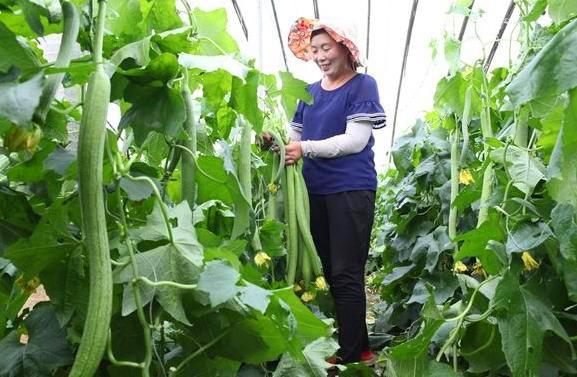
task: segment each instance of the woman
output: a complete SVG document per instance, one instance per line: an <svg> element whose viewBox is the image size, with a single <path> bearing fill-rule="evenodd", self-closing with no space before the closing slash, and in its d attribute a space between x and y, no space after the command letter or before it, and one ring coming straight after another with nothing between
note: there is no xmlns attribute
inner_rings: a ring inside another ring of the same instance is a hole
<svg viewBox="0 0 577 377"><path fill-rule="evenodd" d="M375 80L370 76L355 71L361 64L359 50L345 32L315 20L300 18L293 26L289 35L289 47L298 58L315 61L323 75L321 80L308 86L308 91L315 98L312 106L299 101L289 132L291 141L286 147L286 164L293 164L304 157L303 173L310 197L311 232L323 266L325 277L329 284L335 302L340 348L333 362L346 363L362 361L369 363L374 360L374 355L369 350L366 324L365 265L368 254L373 217L377 179L374 162L372 129L384 127L386 118L381 105Z"/></svg>

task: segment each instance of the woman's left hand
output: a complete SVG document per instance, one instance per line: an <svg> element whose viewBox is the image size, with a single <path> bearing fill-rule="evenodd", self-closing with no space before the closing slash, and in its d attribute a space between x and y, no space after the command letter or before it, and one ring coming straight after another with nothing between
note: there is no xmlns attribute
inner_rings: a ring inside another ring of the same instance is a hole
<svg viewBox="0 0 577 377"><path fill-rule="evenodd" d="M302 152L301 143L298 141L290 141L285 147L285 165L291 165L296 163L302 156Z"/></svg>

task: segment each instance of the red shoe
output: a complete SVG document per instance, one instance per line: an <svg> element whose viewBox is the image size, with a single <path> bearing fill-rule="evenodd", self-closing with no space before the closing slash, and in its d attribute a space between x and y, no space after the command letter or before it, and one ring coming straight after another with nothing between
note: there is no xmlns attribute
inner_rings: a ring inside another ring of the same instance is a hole
<svg viewBox="0 0 577 377"><path fill-rule="evenodd" d="M376 362L376 356L373 352L369 350L366 350L361 353L360 360L360 362L368 366L373 366ZM332 356L326 359L326 362L333 365L342 364L342 359L339 357L335 355Z"/></svg>
<svg viewBox="0 0 577 377"><path fill-rule="evenodd" d="M333 365L342 364L342 359L338 356L335 355L328 357L325 361L328 363Z"/></svg>
<svg viewBox="0 0 577 377"><path fill-rule="evenodd" d="M376 356L373 352L369 350L366 350L361 353L360 359L361 360L359 361L368 366L374 366L376 362Z"/></svg>

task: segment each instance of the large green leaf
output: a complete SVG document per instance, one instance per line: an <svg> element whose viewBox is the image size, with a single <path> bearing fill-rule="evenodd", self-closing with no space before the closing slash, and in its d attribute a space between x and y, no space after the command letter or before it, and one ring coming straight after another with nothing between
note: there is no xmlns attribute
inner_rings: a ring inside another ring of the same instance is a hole
<svg viewBox="0 0 577 377"><path fill-rule="evenodd" d="M203 96L205 100L210 107L212 112L213 110L220 107L225 96L230 93L232 86L232 75L226 71L221 69L216 71L203 73L201 77L200 76L203 88Z"/></svg>
<svg viewBox="0 0 577 377"><path fill-rule="evenodd" d="M425 129L425 124L420 120L418 120L409 132L401 136L396 139L392 151L393 160L395 166L401 174L405 174L420 163L420 150L428 136Z"/></svg>
<svg viewBox="0 0 577 377"><path fill-rule="evenodd" d="M460 260L466 257L477 257L481 262L486 271L491 274L497 274L503 266L503 264L496 253L489 248L489 241L503 241L504 237L503 230L496 216L490 216L488 220L486 221L478 228L457 236L455 241L465 241L455 256L455 260Z"/></svg>
<svg viewBox="0 0 577 377"><path fill-rule="evenodd" d="M133 59L138 66L146 66L150 61L150 37L146 37L141 40L124 45L124 46L116 51L105 65L106 69L110 76L114 73L115 69L125 60L129 58Z"/></svg>
<svg viewBox="0 0 577 377"><path fill-rule="evenodd" d="M392 271L383 278L382 284L384 285L388 285L401 279L411 272L416 266L415 264L410 264L412 265L404 266L398 266L394 267Z"/></svg>
<svg viewBox="0 0 577 377"><path fill-rule="evenodd" d="M325 361L327 358L335 354L338 348L338 344L331 338L319 338L305 347L303 351L304 361L300 362L294 359L290 353L284 353L272 377L323 377L327 376L327 369L334 366Z"/></svg>
<svg viewBox="0 0 577 377"><path fill-rule="evenodd" d="M205 55L220 55L222 52L229 53L237 52L239 50L236 41L231 37L227 31L227 15L226 10L222 8L206 12L196 8L193 12L194 19L196 23L196 30L200 39L198 49L200 54Z"/></svg>
<svg viewBox="0 0 577 377"><path fill-rule="evenodd" d="M449 71L452 76L455 72L459 69L460 63L460 57L461 43L459 40L448 34L445 34L444 39L444 52L445 58L449 66Z"/></svg>
<svg viewBox="0 0 577 377"><path fill-rule="evenodd" d="M516 146L511 145L505 148L499 148L491 152L491 159L496 162L504 164L513 181L513 185L523 192L527 194L531 193L537 184L546 177L546 169L540 160L531 155L529 151Z"/></svg>
<svg viewBox="0 0 577 377"><path fill-rule="evenodd" d="M257 92L260 72L252 70L247 74L245 83L240 79L233 77L231 93L230 106L243 115L251 124L253 131L259 134L261 131L263 123L263 115L261 110L259 109Z"/></svg>
<svg viewBox="0 0 577 377"><path fill-rule="evenodd" d="M424 374L428 377L459 377L463 374L454 371L452 367L446 364L444 364L431 360L427 366L427 370Z"/></svg>
<svg viewBox="0 0 577 377"><path fill-rule="evenodd" d="M565 259L570 260L577 261L577 225L575 221L575 215L576 217L575 208L571 205L566 203L564 204L558 204L551 212L551 221L555 236L559 242L561 254Z"/></svg>
<svg viewBox="0 0 577 377"><path fill-rule="evenodd" d="M203 353L196 356L188 361L185 368L181 369L178 373L174 373L174 377L240 377L244 375L239 372L240 362L221 357L209 357ZM124 377L124 375L120 375L117 377Z"/></svg>
<svg viewBox="0 0 577 377"><path fill-rule="evenodd" d="M573 0L548 0L549 6L549 14L556 23L560 23L570 19L577 16L577 1Z"/></svg>
<svg viewBox="0 0 577 377"><path fill-rule="evenodd" d="M73 360L73 355L66 339L66 330L60 327L54 314L53 306L49 304L39 304L28 316L23 322L29 335L28 342L24 344L20 342L21 334L17 331L13 331L0 342L0 376L13 377L19 376L36 377L48 377L53 375L53 368L69 365Z"/></svg>
<svg viewBox="0 0 577 377"><path fill-rule="evenodd" d="M256 285L248 283L244 286L239 288L239 299L246 305L252 308L261 312L263 315L266 311L270 302L270 297L272 294L271 292Z"/></svg>
<svg viewBox="0 0 577 377"><path fill-rule="evenodd" d="M534 224L532 223L522 223L510 232L507 239L506 250L509 253L519 253L535 249L548 239L553 234L548 225L542 222Z"/></svg>
<svg viewBox="0 0 577 377"><path fill-rule="evenodd" d="M38 220L38 216L34 212L23 194L12 190L6 187L0 186L0 250L6 250L11 243L21 238L28 237L33 230Z"/></svg>
<svg viewBox="0 0 577 377"><path fill-rule="evenodd" d="M142 84L147 83L152 86L165 85L171 80L175 78L179 71L180 67L176 56L170 53L163 53L150 61L145 68L134 68L122 71L123 74L135 82Z"/></svg>
<svg viewBox="0 0 577 377"><path fill-rule="evenodd" d="M313 98L307 90L307 83L294 77L290 72L281 71L279 74L282 82L281 97L282 103L288 119L292 119L296 110L297 101L301 100L308 104L312 104Z"/></svg>
<svg viewBox="0 0 577 377"><path fill-rule="evenodd" d="M0 116L9 120L14 123L21 125L26 125L31 120L35 110L38 105L42 91L43 76L37 75L29 80L22 83L8 82L0 82Z"/></svg>
<svg viewBox="0 0 577 377"><path fill-rule="evenodd" d="M30 159L25 160L10 167L6 174L10 180L29 183L34 182L39 182L45 180L46 172L44 168L44 160L57 148L56 143L43 141L41 144L41 149L37 151Z"/></svg>
<svg viewBox="0 0 577 377"><path fill-rule="evenodd" d="M419 333L413 338L403 343L393 347L388 350L388 353L391 358L401 360L412 360L426 354L431 340L443 322L444 321L430 319L426 319L421 326Z"/></svg>
<svg viewBox="0 0 577 377"><path fill-rule="evenodd" d="M574 301L577 301L577 226L575 220L575 210L573 206L567 203L560 203L551 212L552 227L555 235L559 243L559 249L561 256L561 263L558 264L564 278L563 281L567 289L568 296Z"/></svg>
<svg viewBox="0 0 577 377"><path fill-rule="evenodd" d="M38 59L33 52L31 48L19 41L14 33L6 27L2 21L0 21L0 73L6 73L13 65L23 71L34 70L39 63Z"/></svg>
<svg viewBox="0 0 577 377"><path fill-rule="evenodd" d="M106 31L110 33L105 36L105 52L110 52L117 47L119 47L146 37L149 38L152 31L161 32L181 27L183 24L177 12L175 4L175 0L155 0L151 1L131 0L110 0L106 20Z"/></svg>
<svg viewBox="0 0 577 377"><path fill-rule="evenodd" d="M574 147L577 145L577 89L574 89L569 92L570 101L565 112L565 118L558 135L556 144L554 148L548 168L548 176L549 180L548 185L549 193L553 199L560 203L567 202L577 208L577 172L574 167L574 163L577 159L577 148Z"/></svg>
<svg viewBox="0 0 577 377"><path fill-rule="evenodd" d="M526 21L536 21L542 15L546 8L548 4L548 0L534 0L533 5L529 12L522 18Z"/></svg>
<svg viewBox="0 0 577 377"><path fill-rule="evenodd" d="M88 305L88 295L85 294L89 289L88 271L85 271L85 266L86 260L80 248L73 250L67 258L62 260L57 263L53 263L40 273L40 277L47 294L50 298L50 302L55 305L55 313L59 323L63 326L69 322L74 314L81 316L85 316Z"/></svg>
<svg viewBox="0 0 577 377"><path fill-rule="evenodd" d="M167 244L136 255L136 265L139 275L153 281L169 281L184 284L190 284L195 282L199 274L199 268L190 259L198 259L173 244ZM142 299L142 305L146 305L156 296L161 306L178 321L190 325L182 302L185 292L181 289L170 286L153 287L140 283L139 286ZM127 315L136 310L133 289L130 283L134 277L131 264L129 264L113 271L115 283L127 283L125 286L122 307L122 314Z"/></svg>
<svg viewBox="0 0 577 377"><path fill-rule="evenodd" d="M538 376L542 357L543 340L546 331L551 331L565 341L572 348L572 344L564 328L551 311L547 304L524 287L519 285L517 276L509 271L504 276L499 284L492 304L497 312L498 324L502 342L502 346L508 365L512 372L513 377Z"/></svg>
<svg viewBox="0 0 577 377"><path fill-rule="evenodd" d="M574 20L557 33L508 85L506 91L514 105L518 106L535 98L559 94L577 86L577 67L574 63L577 59L577 20Z"/></svg>
<svg viewBox="0 0 577 377"><path fill-rule="evenodd" d="M564 122L567 104L564 96L555 96L555 100L546 112L545 114L541 114L541 126L542 130L538 140L538 145L543 149L544 155L544 162L548 162L556 144L560 130ZM532 105L540 100L536 99L530 102ZM533 115L536 116L535 114L533 109Z"/></svg>
<svg viewBox="0 0 577 377"><path fill-rule="evenodd" d="M240 288L235 285L239 279L240 275L238 271L223 261L210 261L206 266L204 270L200 275L198 283L198 289L203 292L208 296L208 302L211 307L215 307L223 303L236 296L236 295ZM261 307L252 301L251 303L258 307ZM246 291L240 291L245 294L246 294Z"/></svg>
<svg viewBox="0 0 577 377"><path fill-rule="evenodd" d="M449 78L443 78L437 85L434 97L435 108L447 116L454 113L461 119L463 118L466 94L468 87L479 88L483 78L483 73L481 69L477 68L468 75L464 75L462 72L458 72L453 76ZM481 99L477 90L471 91L470 118L474 118L479 116L481 108Z"/></svg>
<svg viewBox="0 0 577 377"><path fill-rule="evenodd" d="M183 202L168 211L169 218L175 220L176 226L171 226L173 242L136 255L136 265L139 275L154 281L170 281L185 284L195 283L198 278L203 257L202 247L197 240L190 209L187 203ZM140 290L143 297L143 305L151 301L156 294L159 302L170 315L184 323L189 323L182 304L183 290L169 286L151 287L140 283ZM146 240L155 241L168 240L168 230L158 203L147 219L147 224L143 227L129 232L135 240ZM122 315L128 315L136 309L131 284L126 284L124 292ZM129 283L134 278L131 264L129 264L118 268L114 272L115 283Z"/></svg>
<svg viewBox="0 0 577 377"><path fill-rule="evenodd" d="M231 359L253 364L257 364L277 359L279 355L287 351L287 341L273 320L268 317L262 316L255 318L247 318L239 321L233 324L226 335L221 339L217 345L221 351L221 355Z"/></svg>
<svg viewBox="0 0 577 377"><path fill-rule="evenodd" d="M145 141L149 133L154 131L164 135L169 138L177 136L182 129L182 125L186 117L185 113L184 102L179 90L166 86L158 88L135 86L128 100L132 105L128 111L122 117L119 124L120 129L131 127L134 133L136 143L140 145Z"/></svg>
<svg viewBox="0 0 577 377"><path fill-rule="evenodd" d="M138 39L145 33L142 29L141 22L143 18L139 0L130 0L126 1L122 0L112 0L108 2L106 22L106 30L115 38L121 39L124 44Z"/></svg>
<svg viewBox="0 0 577 377"><path fill-rule="evenodd" d="M453 248L453 245L448 236L447 230L447 226L439 226L432 232L423 236L418 237L416 242L412 250L411 259L413 262L418 263L421 257L425 256L426 260L425 269L431 273L435 268L441 252L449 250Z"/></svg>
<svg viewBox="0 0 577 377"><path fill-rule="evenodd" d="M10 260L22 271L34 276L52 264L61 260L72 251L82 247L81 241L75 238L70 232L68 209L62 200L56 202L48 209L30 237L21 239L11 245L4 253L4 257Z"/></svg>
<svg viewBox="0 0 577 377"><path fill-rule="evenodd" d="M250 68L238 61L227 55L221 56L212 56L192 55L184 53L179 55L178 62L183 66L187 68L197 68L208 72L212 72L221 69L228 72L232 75L244 80L249 72Z"/></svg>
<svg viewBox="0 0 577 377"><path fill-rule="evenodd" d="M200 204L210 200L219 200L228 205L234 204L235 214L236 233L233 232L232 238L235 238L242 234L250 226L250 207L248 202L242 193L237 177L231 172L227 172L224 167L224 161L220 158L213 156L201 156L197 158L198 169L195 178L198 185L198 195L197 200Z"/></svg>
<svg viewBox="0 0 577 377"><path fill-rule="evenodd" d="M284 237L285 225L277 220L273 219L265 219L260 227L259 231L262 248L271 257L275 256L278 257L286 254L286 250L284 242Z"/></svg>
<svg viewBox="0 0 577 377"><path fill-rule="evenodd" d="M157 32L169 31L181 27L183 23L176 6L177 0L155 0L147 15L148 26L147 30L153 30Z"/></svg>
<svg viewBox="0 0 577 377"><path fill-rule="evenodd" d="M283 290L276 290L273 295L287 305L291 313L294 317L296 327L295 330L295 336L304 344L309 343L320 337L325 337L330 335L331 329L328 325L315 316L301 301L294 293L291 287Z"/></svg>
<svg viewBox="0 0 577 377"><path fill-rule="evenodd" d="M506 365L505 357L501 348L501 337L497 325L486 322L478 322L468 325L461 340L461 354L467 361L469 365L468 372L477 373L481 373L493 370L497 370Z"/></svg>

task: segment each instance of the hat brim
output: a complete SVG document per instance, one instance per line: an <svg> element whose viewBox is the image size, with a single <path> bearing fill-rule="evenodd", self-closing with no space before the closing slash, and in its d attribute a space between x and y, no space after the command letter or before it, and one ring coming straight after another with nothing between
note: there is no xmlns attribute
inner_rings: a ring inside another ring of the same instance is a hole
<svg viewBox="0 0 577 377"><path fill-rule="evenodd" d="M298 58L305 61L310 61L312 57L310 42L313 31L321 29L325 30L336 42L341 43L349 50L357 66L364 66L358 47L345 33L336 27L330 26L315 19L309 19L302 17L292 24L288 37L288 46L292 53Z"/></svg>

